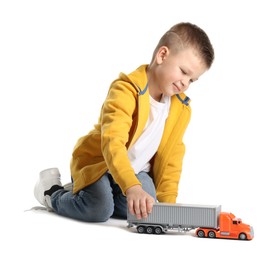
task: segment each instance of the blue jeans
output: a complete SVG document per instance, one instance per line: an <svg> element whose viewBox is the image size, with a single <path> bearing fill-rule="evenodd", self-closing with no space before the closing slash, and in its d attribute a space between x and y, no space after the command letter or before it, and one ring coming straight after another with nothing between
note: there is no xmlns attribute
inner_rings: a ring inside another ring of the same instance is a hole
<svg viewBox="0 0 272 260"><path fill-rule="evenodd" d="M99 180L83 189L76 194L73 194L72 191L58 190L52 194L51 199L52 207L57 214L71 218L89 222L102 222L106 221L111 217L123 218L126 219L127 215L127 201L120 188L114 181L112 177L109 173L105 173ZM136 176L141 183L144 190L156 199L156 192L152 178L145 172L140 172Z"/></svg>

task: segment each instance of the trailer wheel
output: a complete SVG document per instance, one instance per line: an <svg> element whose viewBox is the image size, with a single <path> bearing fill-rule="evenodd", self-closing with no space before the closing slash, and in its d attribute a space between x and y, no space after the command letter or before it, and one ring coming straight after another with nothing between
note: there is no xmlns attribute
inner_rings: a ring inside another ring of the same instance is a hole
<svg viewBox="0 0 272 260"><path fill-rule="evenodd" d="M162 232L162 228L160 227L155 227L154 232L156 234L161 234Z"/></svg>
<svg viewBox="0 0 272 260"><path fill-rule="evenodd" d="M244 233L240 233L239 235L239 239L242 240L246 240L247 238L246 234Z"/></svg>
<svg viewBox="0 0 272 260"><path fill-rule="evenodd" d="M197 235L199 237L204 238L205 236L205 232L202 230L198 230Z"/></svg>
<svg viewBox="0 0 272 260"><path fill-rule="evenodd" d="M145 227L143 226L138 226L137 229L138 233L144 233L145 231Z"/></svg>
<svg viewBox="0 0 272 260"><path fill-rule="evenodd" d="M148 226L146 230L146 231L148 234L152 234L154 231L154 230L152 226Z"/></svg>

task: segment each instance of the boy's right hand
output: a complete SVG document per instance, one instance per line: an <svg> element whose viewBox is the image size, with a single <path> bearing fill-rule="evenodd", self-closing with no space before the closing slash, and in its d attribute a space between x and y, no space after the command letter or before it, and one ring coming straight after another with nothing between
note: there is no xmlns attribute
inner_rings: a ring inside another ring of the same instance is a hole
<svg viewBox="0 0 272 260"><path fill-rule="evenodd" d="M136 185L131 187L126 191L127 203L129 211L132 215L136 215L137 220L138 219L147 218L149 213L151 213L153 205L155 201L154 198L142 189L141 185Z"/></svg>

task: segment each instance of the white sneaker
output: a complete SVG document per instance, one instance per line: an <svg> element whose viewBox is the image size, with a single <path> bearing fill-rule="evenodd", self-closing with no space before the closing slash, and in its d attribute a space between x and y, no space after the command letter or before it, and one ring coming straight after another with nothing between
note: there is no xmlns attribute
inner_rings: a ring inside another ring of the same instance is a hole
<svg viewBox="0 0 272 260"><path fill-rule="evenodd" d="M38 181L37 182L34 189L34 195L37 200L43 205L46 206L47 210L52 211L51 196L52 193L57 190L63 188L60 179L60 174L58 168L50 168L44 170L40 172Z"/></svg>

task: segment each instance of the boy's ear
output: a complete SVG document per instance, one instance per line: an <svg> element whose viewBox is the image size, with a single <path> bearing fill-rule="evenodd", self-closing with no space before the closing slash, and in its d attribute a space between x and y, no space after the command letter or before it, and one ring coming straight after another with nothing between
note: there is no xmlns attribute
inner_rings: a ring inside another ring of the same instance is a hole
<svg viewBox="0 0 272 260"><path fill-rule="evenodd" d="M159 64L163 63L163 62L167 57L169 55L169 51L168 47L164 46L161 46L163 47L160 47L157 53L156 58L157 64Z"/></svg>

